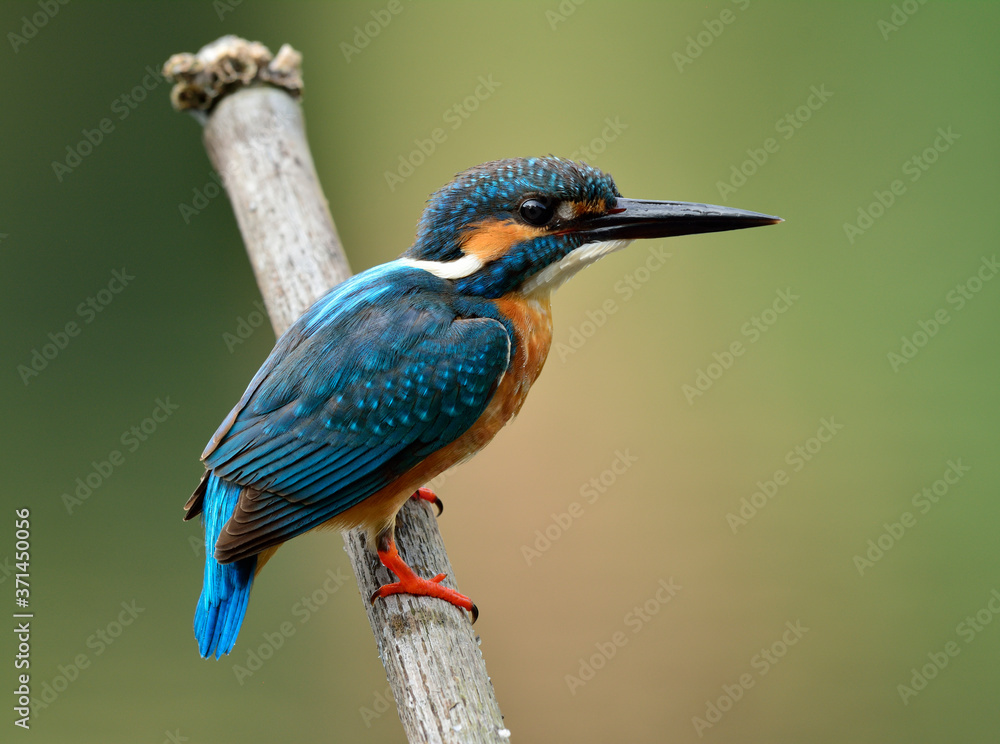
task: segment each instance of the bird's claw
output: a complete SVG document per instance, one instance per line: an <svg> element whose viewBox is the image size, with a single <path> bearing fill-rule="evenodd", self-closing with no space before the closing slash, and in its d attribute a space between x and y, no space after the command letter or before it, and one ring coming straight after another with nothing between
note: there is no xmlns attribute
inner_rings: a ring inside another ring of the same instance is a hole
<svg viewBox="0 0 1000 744"><path fill-rule="evenodd" d="M425 487L421 487L410 497L419 500L427 501L436 505L438 518L443 512L443 503L439 497L430 489Z"/></svg>
<svg viewBox="0 0 1000 744"><path fill-rule="evenodd" d="M396 594L420 595L439 598L455 606L471 613L473 623L478 619L479 611L471 599L454 589L442 585L441 582L446 578L446 574L438 574L430 579L421 578L400 557L394 541L390 539L384 549L377 550L380 562L398 578L396 582L384 585L375 590L370 597L372 605L379 597L383 598Z"/></svg>
<svg viewBox="0 0 1000 744"><path fill-rule="evenodd" d="M475 624L479 616L479 610L476 604L467 597L452 589L445 587L440 587L440 592L428 593L414 590L413 586L404 589L401 581L381 586L370 595L370 602L373 606L378 598L384 598L396 594L409 594L413 596L430 596L440 598L453 605L467 611L471 614L471 624ZM446 575L442 574L431 579L422 581L438 586Z"/></svg>

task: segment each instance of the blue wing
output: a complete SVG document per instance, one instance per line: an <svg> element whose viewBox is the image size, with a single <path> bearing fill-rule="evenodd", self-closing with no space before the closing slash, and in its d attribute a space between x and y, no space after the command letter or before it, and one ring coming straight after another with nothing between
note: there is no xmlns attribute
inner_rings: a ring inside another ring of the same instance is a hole
<svg viewBox="0 0 1000 744"><path fill-rule="evenodd" d="M239 560L316 527L374 493L467 430L485 409L510 362L513 338L500 317L476 317L447 283L422 271L387 265L357 276L326 294L284 334L240 401L220 427L202 458L214 476L244 487L234 513L216 543L216 557L223 562Z"/></svg>

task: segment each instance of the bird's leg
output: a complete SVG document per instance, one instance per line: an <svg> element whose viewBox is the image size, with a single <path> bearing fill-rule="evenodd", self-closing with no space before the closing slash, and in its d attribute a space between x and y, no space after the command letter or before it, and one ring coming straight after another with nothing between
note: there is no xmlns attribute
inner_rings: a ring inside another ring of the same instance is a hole
<svg viewBox="0 0 1000 744"><path fill-rule="evenodd" d="M418 500L423 500L433 503L437 509L437 516L440 516L443 512L443 503L437 495L430 489L425 487L420 487L412 494L411 498Z"/></svg>
<svg viewBox="0 0 1000 744"><path fill-rule="evenodd" d="M442 586L440 582L445 578L446 574L439 574L430 580L418 577L399 555L391 530L390 528L377 537L377 554L382 564L398 577L399 581L381 586L371 596L371 602L395 594L407 594L437 597L471 613L473 624L478 618L478 608L468 597L452 589Z"/></svg>

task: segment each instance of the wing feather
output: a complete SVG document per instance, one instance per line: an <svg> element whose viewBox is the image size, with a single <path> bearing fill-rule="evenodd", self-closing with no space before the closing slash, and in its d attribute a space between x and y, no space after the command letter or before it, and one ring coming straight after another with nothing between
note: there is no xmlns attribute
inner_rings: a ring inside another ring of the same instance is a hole
<svg viewBox="0 0 1000 744"><path fill-rule="evenodd" d="M477 317L461 305L449 283L416 269L398 269L388 273L381 267L347 281L316 303L277 343L274 351L207 447L203 460L216 476L245 487L237 506L216 544L216 558L224 563L244 558L322 524L382 488L467 430L482 414L511 362L512 332L498 317Z"/></svg>

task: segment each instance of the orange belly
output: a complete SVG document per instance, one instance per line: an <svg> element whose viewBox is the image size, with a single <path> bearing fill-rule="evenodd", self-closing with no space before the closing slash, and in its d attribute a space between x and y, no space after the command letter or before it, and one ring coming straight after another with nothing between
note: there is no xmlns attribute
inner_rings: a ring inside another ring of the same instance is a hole
<svg viewBox="0 0 1000 744"><path fill-rule="evenodd" d="M511 321L516 330L518 340L512 364L502 379L488 406L472 426L456 440L433 453L386 487L330 520L322 526L344 530L362 528L368 533L369 545L373 545L376 535L393 527L396 514L414 491L441 473L478 452L519 412L530 388L540 373L551 345L552 329L550 302L548 298L527 298L517 293L511 293L493 301L500 313Z"/></svg>

